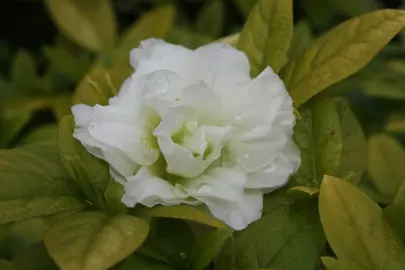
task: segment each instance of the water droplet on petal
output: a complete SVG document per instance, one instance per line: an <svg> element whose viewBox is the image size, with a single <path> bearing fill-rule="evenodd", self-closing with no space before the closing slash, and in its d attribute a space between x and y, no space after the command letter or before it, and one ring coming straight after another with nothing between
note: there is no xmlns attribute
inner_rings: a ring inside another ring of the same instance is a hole
<svg viewBox="0 0 405 270"><path fill-rule="evenodd" d="M235 121L239 121L243 118L242 117L241 115L237 115L234 117Z"/></svg>
<svg viewBox="0 0 405 270"><path fill-rule="evenodd" d="M242 156L246 159L250 159L251 157L251 155L249 154L245 154Z"/></svg>
<svg viewBox="0 0 405 270"><path fill-rule="evenodd" d="M203 184L199 186L197 190L198 192L207 193L211 193L212 191L212 187L210 185L206 184Z"/></svg>

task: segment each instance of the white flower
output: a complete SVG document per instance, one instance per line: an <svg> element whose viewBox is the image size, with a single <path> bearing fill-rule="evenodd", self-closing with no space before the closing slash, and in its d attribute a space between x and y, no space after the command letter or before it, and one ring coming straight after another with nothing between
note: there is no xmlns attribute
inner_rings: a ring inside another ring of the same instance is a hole
<svg viewBox="0 0 405 270"><path fill-rule="evenodd" d="M249 74L249 63L245 54L225 44L216 43L203 46L193 51L180 46L168 44L161 40L149 39L131 52L131 64L135 71L123 84L118 95L110 99L108 107L97 105L93 107L81 104L72 108L76 125L74 137L80 141L91 154L108 162L112 176L126 188L122 201L131 208L139 203L149 207L156 205L205 204L213 215L235 229L243 229L250 223L260 218L262 211L263 193L276 189L286 184L290 175L298 168L300 161L299 153L292 139L293 127L295 122L292 101L279 77L269 67L253 80Z"/></svg>

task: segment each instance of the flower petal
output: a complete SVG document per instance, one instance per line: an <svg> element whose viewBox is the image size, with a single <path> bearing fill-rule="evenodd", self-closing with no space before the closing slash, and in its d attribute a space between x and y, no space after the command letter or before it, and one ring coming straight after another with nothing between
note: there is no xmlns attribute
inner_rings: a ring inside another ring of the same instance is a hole
<svg viewBox="0 0 405 270"><path fill-rule="evenodd" d="M201 62L216 73L226 73L230 73L236 77L250 78L250 74L249 61L246 55L242 52L225 43L211 43L197 48L194 52Z"/></svg>
<svg viewBox="0 0 405 270"><path fill-rule="evenodd" d="M206 204L213 216L221 220L227 224L231 227L236 230L242 230L246 228L249 224L257 220L262 216L263 200L263 195L261 191L253 190L245 190L242 197L238 200L234 202L213 198L204 199L204 203Z"/></svg>
<svg viewBox="0 0 405 270"><path fill-rule="evenodd" d="M137 204L140 203L148 207L152 207L158 204L169 205L177 205L182 203L187 197L186 193L178 186L173 186L168 182L152 174L150 170L146 167L142 167L135 176L127 178L127 182L125 185L125 194L123 195L122 202L129 207L133 207Z"/></svg>
<svg viewBox="0 0 405 270"><path fill-rule="evenodd" d="M244 186L247 180L246 175L240 168L225 168L219 167L214 169L199 177L185 181L181 184L185 190L190 196L194 197L203 201L207 198L214 198L231 201L236 201L240 199L243 193Z"/></svg>

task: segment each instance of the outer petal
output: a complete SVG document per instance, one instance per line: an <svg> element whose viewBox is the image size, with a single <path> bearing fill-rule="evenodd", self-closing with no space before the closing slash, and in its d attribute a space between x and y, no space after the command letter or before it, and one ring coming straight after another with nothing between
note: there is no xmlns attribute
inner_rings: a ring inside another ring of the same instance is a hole
<svg viewBox="0 0 405 270"><path fill-rule="evenodd" d="M89 152L98 158L106 160L114 170L118 172L124 176L128 176L132 174L135 170L137 168L137 164L132 161L131 158L118 148L112 147L96 140L90 135L88 126L90 126L91 122L96 116L94 109L86 105L80 104L72 107L72 111L75 118L76 127L73 136L80 141Z"/></svg>
<svg viewBox="0 0 405 270"><path fill-rule="evenodd" d="M184 182L183 186L188 195L195 197L207 205L213 215L217 218L223 221L231 227L237 230L244 229L247 225L261 217L263 196L260 190L253 191L249 190L244 190L243 186L246 184L246 174L238 167L232 168L217 168L206 174L200 177Z"/></svg>
<svg viewBox="0 0 405 270"><path fill-rule="evenodd" d="M223 72L224 73L229 73L235 76L235 77L250 78L250 74L249 61L246 55L242 52L225 43L212 43L198 48L194 52L200 61L215 73L221 73L217 76L221 76Z"/></svg>
<svg viewBox="0 0 405 270"><path fill-rule="evenodd" d="M136 72L137 76L145 75L158 70L167 70L178 74L182 77L182 81L186 85L196 83L203 80L210 84L211 84L213 75L210 71L205 69L194 55L192 51L182 46L170 44L163 41L158 42L156 41L151 42L146 39L146 44L152 44L148 52L139 57L139 51L136 49L131 52L131 61L136 67Z"/></svg>
<svg viewBox="0 0 405 270"><path fill-rule="evenodd" d="M182 203L187 197L186 193L178 186L173 186L166 181L152 174L148 168L144 167L139 170L135 176L127 178L127 182L125 185L125 193L122 199L122 202L129 207L134 207L138 202L148 207L152 207L157 204L170 205L176 205Z"/></svg>
<svg viewBox="0 0 405 270"><path fill-rule="evenodd" d="M248 180L244 188L256 189L260 188L262 189L266 189L266 193L270 191L283 186L288 182L289 176L297 170L300 164L300 154L298 149L291 139L284 147L283 151L273 164L262 170L251 174L248 176Z"/></svg>
<svg viewBox="0 0 405 270"><path fill-rule="evenodd" d="M207 206L212 214L217 218L223 221L231 227L236 230L240 230L244 229L251 223L257 220L262 216L263 200L263 196L261 191L253 190L247 190L239 200L232 202L227 201L213 198L207 198L202 201L207 205Z"/></svg>
<svg viewBox="0 0 405 270"><path fill-rule="evenodd" d="M232 202L239 200L243 196L244 188L243 188L247 180L246 175L241 169L237 167L233 168L223 168L219 167L212 170L206 174L196 178L187 180L182 184L184 188L189 195L204 201L208 198L215 198L221 200L226 200Z"/></svg>
<svg viewBox="0 0 405 270"><path fill-rule="evenodd" d="M155 46L160 45L164 45L165 43L164 41L159 39L153 38L149 39L148 39L141 42L139 48L137 48L133 49L130 53L130 64L134 67L132 68L137 69L141 61L146 60L151 57L152 54L155 47Z"/></svg>

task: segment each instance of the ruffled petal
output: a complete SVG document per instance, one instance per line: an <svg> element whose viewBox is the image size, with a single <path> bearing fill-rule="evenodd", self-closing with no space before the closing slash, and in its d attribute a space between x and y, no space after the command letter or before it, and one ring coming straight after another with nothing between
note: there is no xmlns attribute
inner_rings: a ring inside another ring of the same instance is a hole
<svg viewBox="0 0 405 270"><path fill-rule="evenodd" d="M87 151L98 158L102 159L106 161L120 174L124 176L132 175L136 168L137 168L137 164L133 162L129 156L119 149L112 147L94 139L90 134L88 128L91 124L96 115L93 108L86 105L80 104L72 107L72 112L75 118L76 127L73 134L73 137L80 141Z"/></svg>
<svg viewBox="0 0 405 270"><path fill-rule="evenodd" d="M158 204L167 205L177 205L182 203L187 197L186 193L178 186L173 186L168 182L152 174L150 170L146 167L142 167L136 174L136 176L128 177L125 186L125 194L123 195L122 202L129 207L133 207L137 204L140 203L148 207L152 207Z"/></svg>
<svg viewBox="0 0 405 270"><path fill-rule="evenodd" d="M188 195L194 197L203 201L207 198L214 198L224 200L232 201L236 201L240 199L244 192L243 188L247 181L246 174L239 168L224 168L220 167L214 169L199 177L182 182L183 189L184 188Z"/></svg>
<svg viewBox="0 0 405 270"><path fill-rule="evenodd" d="M224 73L231 74L235 76L235 77L250 78L250 70L249 61L246 55L242 52L225 43L211 43L197 48L194 52L198 59L211 70L215 73L219 73L218 77Z"/></svg>
<svg viewBox="0 0 405 270"><path fill-rule="evenodd" d="M224 222L232 228L236 230L242 230L246 228L249 224L261 218L262 214L263 202L263 193L259 190L246 190L241 198L237 201L231 202L224 200L213 198L207 198L203 200L209 209L212 215Z"/></svg>

